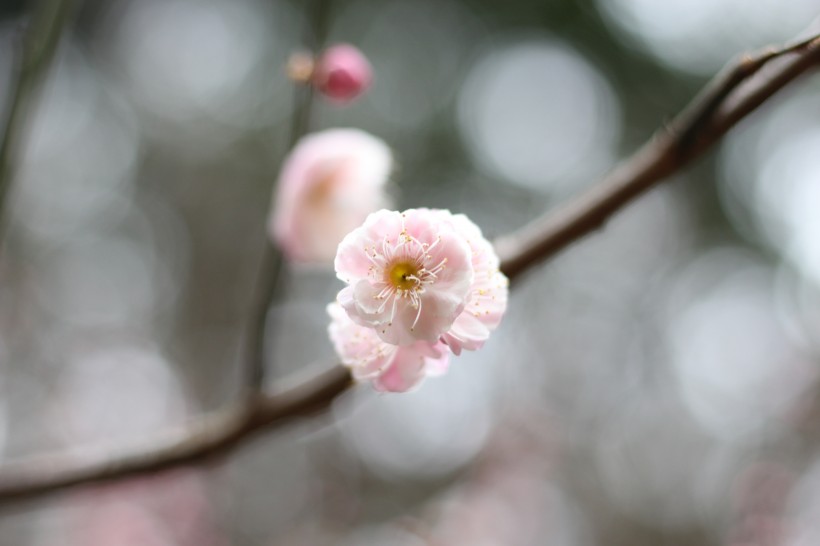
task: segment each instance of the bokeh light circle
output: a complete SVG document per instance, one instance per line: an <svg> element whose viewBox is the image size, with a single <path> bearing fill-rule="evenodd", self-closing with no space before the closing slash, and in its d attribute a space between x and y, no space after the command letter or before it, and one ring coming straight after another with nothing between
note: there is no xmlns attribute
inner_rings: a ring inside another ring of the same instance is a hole
<svg viewBox="0 0 820 546"><path fill-rule="evenodd" d="M568 44L549 38L534 38L498 45L478 60L463 84L458 105L458 121L461 135L478 166L507 181L532 189L564 194L614 162L621 124L620 106L611 85L595 67Z"/></svg>

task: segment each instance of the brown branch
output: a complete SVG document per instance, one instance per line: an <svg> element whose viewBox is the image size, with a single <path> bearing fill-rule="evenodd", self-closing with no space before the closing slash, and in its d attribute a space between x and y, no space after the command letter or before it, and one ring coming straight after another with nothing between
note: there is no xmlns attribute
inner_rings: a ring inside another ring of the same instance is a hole
<svg viewBox="0 0 820 546"><path fill-rule="evenodd" d="M263 390L266 376L265 345L265 331L270 304L284 281L286 267L281 251L266 237L255 284L252 302L245 334L243 361L248 364L245 389L250 394ZM314 95L313 87L308 85L296 85L293 90L294 100L287 150L290 151L296 144L310 129ZM318 51L325 38L329 0L316 0L305 29L306 40L310 42L314 51Z"/></svg>
<svg viewBox="0 0 820 546"><path fill-rule="evenodd" d="M76 486L132 476L192 463L200 463L230 452L262 430L282 425L297 418L311 415L326 409L339 395L350 387L352 380L346 369L337 366L278 394L260 395L247 402L241 402L200 418L181 429L152 440L150 447L137 448L118 454L104 453L93 457L64 455L29 459L24 461L5 465L0 474L0 503L9 503Z"/></svg>
<svg viewBox="0 0 820 546"><path fill-rule="evenodd" d="M683 112L668 126L658 131L651 140L607 175L602 182L555 211L550 211L518 231L496 240L496 248L502 261L501 269L512 279L603 225L612 215L648 189L681 169L703 153L741 120L781 89L820 62L820 35L814 35L809 39L778 49L769 49L757 54L743 56L715 77Z"/></svg>
<svg viewBox="0 0 820 546"><path fill-rule="evenodd" d="M286 280L286 265L281 250L266 238L254 287L254 291L243 345L245 353L242 360L247 363L245 390L251 395L264 389L266 372L265 349L265 332L270 304ZM314 87L309 85L295 85L294 90L294 103L287 148L289 152L304 135L310 130L313 111ZM305 40L313 51L320 51L326 39L331 0L315 0L306 19Z"/></svg>
<svg viewBox="0 0 820 546"><path fill-rule="evenodd" d="M684 113L606 177L599 185L558 211L548 214L519 231L498 240L497 249L502 258L502 270L512 279L600 226L613 214L647 189L683 167L713 144L739 121L782 88L820 61L820 38L816 37L798 44L743 58L715 78ZM295 418L305 416L325 409L353 383L346 369L337 367L280 394L256 396L251 402L229 407L196 421L158 443L120 455L106 455L90 461L61 456L45 459L34 459L0 469L0 503L27 498L74 486L157 471L184 464L197 463L229 452L257 433L283 425Z"/></svg>
<svg viewBox="0 0 820 546"><path fill-rule="evenodd" d="M286 273L284 259L280 250L266 237L255 284L252 302L245 334L244 346L245 354L242 359L248 365L245 391L252 394L264 389L266 371L265 350L265 332L270 304L282 284ZM313 96L312 88L305 86L298 86L294 89L295 99L294 112L288 147L289 151L308 130Z"/></svg>

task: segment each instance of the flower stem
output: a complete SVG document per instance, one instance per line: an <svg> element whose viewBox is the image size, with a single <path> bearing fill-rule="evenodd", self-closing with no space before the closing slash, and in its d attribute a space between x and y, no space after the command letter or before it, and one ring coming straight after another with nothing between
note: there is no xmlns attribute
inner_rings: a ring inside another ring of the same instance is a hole
<svg viewBox="0 0 820 546"><path fill-rule="evenodd" d="M281 289L286 279L286 269L283 257L280 251L270 240L266 239L255 284L253 300L246 337L246 351L248 363L246 388L250 393L263 391L266 372L265 345L267 317L270 303ZM297 85L293 87L294 98L289 139L287 148L288 152L310 129L314 94L312 85ZM314 51L318 51L325 38L330 4L329 0L316 0L305 31L305 39ZM272 192L277 190L273 185Z"/></svg>

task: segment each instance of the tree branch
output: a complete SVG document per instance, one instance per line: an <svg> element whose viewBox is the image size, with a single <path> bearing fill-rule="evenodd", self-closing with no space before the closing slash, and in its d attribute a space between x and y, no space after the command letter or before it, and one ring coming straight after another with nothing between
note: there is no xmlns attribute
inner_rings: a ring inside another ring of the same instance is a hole
<svg viewBox="0 0 820 546"><path fill-rule="evenodd" d="M180 429L153 440L150 446L122 450L117 454L110 453L90 455L40 457L5 465L0 474L0 503L6 504L74 486L99 482L147 473L187 464L204 462L229 452L251 438L259 431L284 424L296 418L311 415L326 409L337 397L351 386L352 380L346 369L337 366L278 394L270 395L263 394L201 417Z"/></svg>
<svg viewBox="0 0 820 546"><path fill-rule="evenodd" d="M741 120L781 89L820 62L820 35L815 34L810 38L779 49L769 49L756 54L742 56L717 75L673 122L660 130L641 148L607 175L602 182L555 211L550 211L516 232L499 238L494 245L502 261L501 268L512 280L531 267L552 256L570 244L602 226L612 215L648 189L681 169L709 148Z"/></svg>
<svg viewBox="0 0 820 546"><path fill-rule="evenodd" d="M597 186L559 210L549 213L520 230L497 240L496 247L502 259L502 270L512 279L599 227L612 215L639 195L700 155L742 119L781 89L820 61L820 37L815 36L797 44L742 58L716 77L682 114L627 160L622 163ZM353 383L346 369L338 366L280 394L255 396L251 401L228 407L194 422L151 446L120 454L80 460L66 456L30 460L0 469L0 503L32 497L74 486L161 470L184 464L198 463L229 452L259 432L276 428L293 420L325 409Z"/></svg>
<svg viewBox="0 0 820 546"><path fill-rule="evenodd" d="M252 395L264 388L266 371L265 352L265 330L270 303L276 294L285 272L285 264L281 251L266 237L255 284L253 297L244 343L245 354L242 360L248 364L245 390ZM289 152L303 136L310 130L314 91L311 85L295 85L293 110L287 148ZM325 39L328 12L330 5L329 0L316 0L305 29L305 40L311 44L312 51L318 51Z"/></svg>
<svg viewBox="0 0 820 546"><path fill-rule="evenodd" d="M285 269L284 259L281 252L266 236L256 280L249 318L245 334L245 354L243 360L248 365L245 391L252 394L263 389L266 375L265 348L265 331L270 304L276 293ZM308 86L298 86L294 89L295 99L294 111L288 149L292 149L295 144L308 130L312 101L312 88Z"/></svg>

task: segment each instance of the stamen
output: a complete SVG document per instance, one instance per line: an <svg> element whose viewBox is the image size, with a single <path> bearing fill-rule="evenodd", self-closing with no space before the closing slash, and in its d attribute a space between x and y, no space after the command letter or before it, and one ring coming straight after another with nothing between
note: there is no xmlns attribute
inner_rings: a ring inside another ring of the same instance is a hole
<svg viewBox="0 0 820 546"><path fill-rule="evenodd" d="M395 292L395 288L389 285L387 285L382 291L373 298L378 299L383 299L382 303L377 310L378 314L379 313L383 312L386 306L391 300L391 296L393 296ZM393 297L392 299L395 306L395 298Z"/></svg>
<svg viewBox="0 0 820 546"><path fill-rule="evenodd" d="M379 299L383 298L390 294L393 290L395 288L388 284L377 294L376 298Z"/></svg>
<svg viewBox="0 0 820 546"><path fill-rule="evenodd" d="M411 326L411 331L413 331L419 320L422 308L421 301L417 294L415 294L417 301L416 305L417 309L417 313L413 323Z"/></svg>
<svg viewBox="0 0 820 546"><path fill-rule="evenodd" d="M393 321L394 321L397 308L397 303L398 299L394 297L393 300L393 304L391 312L391 316L390 318L389 325L392 326Z"/></svg>
<svg viewBox="0 0 820 546"><path fill-rule="evenodd" d="M440 273L446 268L447 258L442 258L436 265L428 266L433 259L431 251L441 244L442 237L438 236L430 243L423 242L407 232L404 217L402 217L402 231L392 240L385 235L381 242L365 248L365 253L372 265L370 269L372 275L381 281L380 289L373 297L380 302L377 313L383 314L389 305L390 311L388 326L392 326L399 309L399 304L412 306L416 313L410 329L414 330L421 318L423 297L427 286L435 283Z"/></svg>
<svg viewBox="0 0 820 546"><path fill-rule="evenodd" d="M430 245L429 246L426 250L427 253L438 245L441 240L441 236L437 236L435 241Z"/></svg>
<svg viewBox="0 0 820 546"><path fill-rule="evenodd" d="M385 261L389 261L392 256L392 252L390 247L389 246L389 241L387 237L384 237L383 241L382 242L382 254L384 257Z"/></svg>

